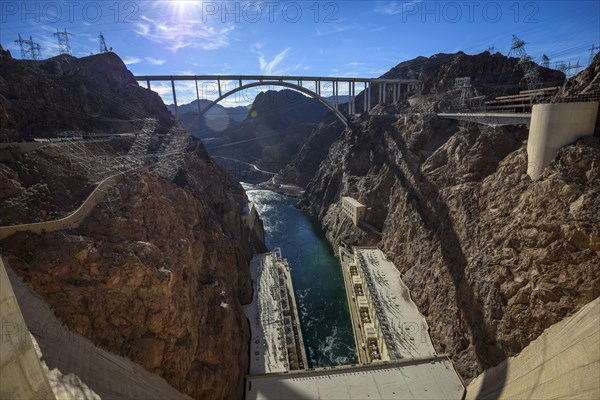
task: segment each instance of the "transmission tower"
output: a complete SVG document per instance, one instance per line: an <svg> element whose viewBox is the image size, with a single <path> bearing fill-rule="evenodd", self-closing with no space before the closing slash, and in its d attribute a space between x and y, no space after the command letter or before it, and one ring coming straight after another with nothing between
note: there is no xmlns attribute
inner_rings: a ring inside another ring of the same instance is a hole
<svg viewBox="0 0 600 400"><path fill-rule="evenodd" d="M456 78L455 81L454 90L460 91L460 96L458 104L461 109L467 108L470 104L471 96L471 90L472 86L470 77L464 77L460 78Z"/></svg>
<svg viewBox="0 0 600 400"><path fill-rule="evenodd" d="M562 72L566 75L567 69L567 64L563 61L559 61L555 62L555 69Z"/></svg>
<svg viewBox="0 0 600 400"><path fill-rule="evenodd" d="M528 55L525 49L526 42L513 35L511 49L508 56L514 55L518 57L519 61L517 65L523 72L523 79L526 82L528 90L533 90L540 89L542 86L537 65L532 61L532 57ZM532 103L535 103L539 100L537 94L532 97Z"/></svg>
<svg viewBox="0 0 600 400"><path fill-rule="evenodd" d="M595 46L595 44L593 44L590 50L590 56L589 63L587 64L591 64L593 61L596 53L595 52L596 50L600 50L600 46Z"/></svg>
<svg viewBox="0 0 600 400"><path fill-rule="evenodd" d="M106 42L104 37L102 33L100 32L99 36L100 46L100 51L101 53L105 53L111 51L112 51L112 46L111 48L107 48Z"/></svg>
<svg viewBox="0 0 600 400"><path fill-rule="evenodd" d="M557 62L555 64L555 69L556 69L564 73L567 77L571 77L578 73L579 71L582 67L578 59L577 63L573 64L572 64L570 60L567 65L567 63L563 61Z"/></svg>
<svg viewBox="0 0 600 400"><path fill-rule="evenodd" d="M514 35L512 35L512 44L508 56L514 55L519 58L527 57L527 54L524 48L526 44L526 42L525 42Z"/></svg>
<svg viewBox="0 0 600 400"><path fill-rule="evenodd" d="M545 68L549 68L550 63L550 59L545 53L542 57L542 61L541 65Z"/></svg>
<svg viewBox="0 0 600 400"><path fill-rule="evenodd" d="M66 54L70 55L72 54L71 49L69 42L68 36L72 34L67 32L66 28L62 32L57 29L57 32L53 34L56 36L58 40L59 52L61 54Z"/></svg>
<svg viewBox="0 0 600 400"><path fill-rule="evenodd" d="M495 53L495 49L496 49L494 45L493 44L487 48L487 50L490 54L494 54Z"/></svg>
<svg viewBox="0 0 600 400"><path fill-rule="evenodd" d="M41 59L41 46L37 43L33 42L31 35L29 40L23 39L19 33L18 36L18 40L15 40L15 43L19 44L21 53L21 59L28 59L37 60Z"/></svg>

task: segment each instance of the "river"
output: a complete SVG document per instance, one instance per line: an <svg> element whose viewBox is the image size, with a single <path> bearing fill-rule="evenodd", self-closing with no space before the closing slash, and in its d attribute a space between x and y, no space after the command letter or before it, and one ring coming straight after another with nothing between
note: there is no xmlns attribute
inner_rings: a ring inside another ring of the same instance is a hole
<svg viewBox="0 0 600 400"><path fill-rule="evenodd" d="M293 206L297 200L268 190L257 189L252 185L242 183L249 198L255 205L264 224L266 245L271 250L277 247L281 248L283 256L288 259L291 269L291 274L299 310L300 320L310 367L321 367L350 364L357 362L351 325L346 298L341 267L317 220L309 217Z"/></svg>

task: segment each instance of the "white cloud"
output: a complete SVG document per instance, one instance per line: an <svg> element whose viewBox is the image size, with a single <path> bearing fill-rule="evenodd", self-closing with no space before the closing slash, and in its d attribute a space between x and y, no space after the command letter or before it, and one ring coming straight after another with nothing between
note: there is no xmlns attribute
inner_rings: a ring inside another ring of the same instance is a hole
<svg viewBox="0 0 600 400"><path fill-rule="evenodd" d="M317 29L315 32L314 36L323 36L327 35L340 33L350 31L358 31L363 29L364 28L360 25L356 23L351 23L353 24L343 25L338 24L333 27L333 28L325 30L321 30Z"/></svg>
<svg viewBox="0 0 600 400"><path fill-rule="evenodd" d="M412 9L422 2L422 0L416 0L408 2L404 1L391 1L385 4L381 4L375 7L374 12L381 14L390 15L395 15L400 14L404 12L408 9Z"/></svg>
<svg viewBox="0 0 600 400"><path fill-rule="evenodd" d="M146 62L147 63L153 65L163 65L166 61L167 60L153 58L151 57L146 57L144 58Z"/></svg>
<svg viewBox="0 0 600 400"><path fill-rule="evenodd" d="M272 60L268 61L265 58L263 53L258 52L258 60L260 69L262 74L269 75L276 73L283 73L283 71L276 69L279 65L283 61L290 50L290 48L286 48L276 55Z"/></svg>
<svg viewBox="0 0 600 400"><path fill-rule="evenodd" d="M137 24L133 25L133 30L139 35L144 37L156 43L164 45L169 49L174 52L186 47L195 48L200 48L206 50L213 50L229 46L229 33L234 30L234 25L226 25L220 29L208 26L201 21L191 20L181 21L177 23L163 23L152 19L146 16L142 16Z"/></svg>
<svg viewBox="0 0 600 400"><path fill-rule="evenodd" d="M131 65L136 64L141 62L141 59L137 57L133 56L127 56L123 58L123 62L127 65Z"/></svg>

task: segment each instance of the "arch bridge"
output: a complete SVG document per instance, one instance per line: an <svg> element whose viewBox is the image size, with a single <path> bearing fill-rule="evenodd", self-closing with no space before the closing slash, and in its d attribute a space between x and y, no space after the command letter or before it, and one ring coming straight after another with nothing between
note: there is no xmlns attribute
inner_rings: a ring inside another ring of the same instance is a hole
<svg viewBox="0 0 600 400"><path fill-rule="evenodd" d="M343 103L348 103L348 114L356 114L356 89L363 90L366 100L362 103L363 112L369 112L374 105L406 99L408 93L414 90L420 81L412 79L352 78L342 77L286 76L251 75L154 75L134 77L139 82L145 82L148 89L152 88L152 82L170 82L177 119L179 114L175 81L195 81L195 89L198 102L198 113L202 115L215 105L228 97L247 89L262 86L278 86L293 89L317 100L330 110L347 126L347 117L340 111L339 106ZM206 97L213 99L207 107L202 108L199 99L210 100ZM340 86L343 93L348 93L340 100ZM377 93L377 99L372 98L373 92ZM323 92L331 95L326 98Z"/></svg>

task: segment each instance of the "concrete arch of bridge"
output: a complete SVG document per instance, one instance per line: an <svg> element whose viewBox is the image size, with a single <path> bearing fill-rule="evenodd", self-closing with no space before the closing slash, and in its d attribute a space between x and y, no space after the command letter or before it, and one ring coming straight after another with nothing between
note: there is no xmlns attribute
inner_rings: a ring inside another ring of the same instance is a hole
<svg viewBox="0 0 600 400"><path fill-rule="evenodd" d="M207 111L224 99L240 91L251 88L261 86L280 86L296 90L309 96L317 100L328 109L333 112L336 117L343 123L346 128L348 127L348 122L345 116L338 110L332 106L322 97L314 92L299 85L282 81L262 81L258 82L255 82L243 85L223 94L206 107L201 114L206 114Z"/></svg>

